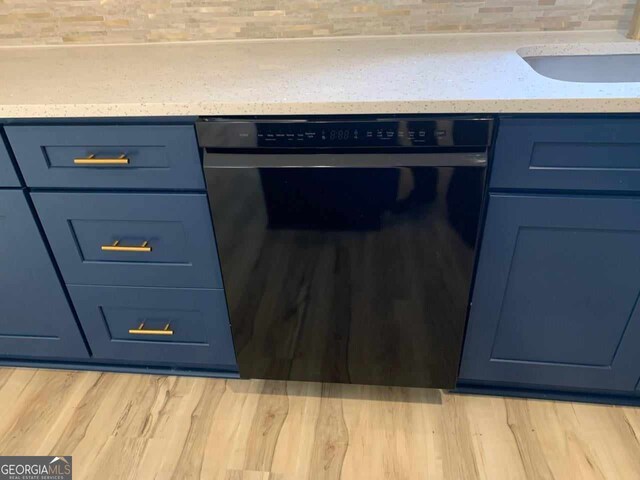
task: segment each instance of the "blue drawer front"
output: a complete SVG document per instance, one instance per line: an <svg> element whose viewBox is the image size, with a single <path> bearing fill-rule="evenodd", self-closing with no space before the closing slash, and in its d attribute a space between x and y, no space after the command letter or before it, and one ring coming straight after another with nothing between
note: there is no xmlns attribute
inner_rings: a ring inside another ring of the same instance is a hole
<svg viewBox="0 0 640 480"><path fill-rule="evenodd" d="M32 197L66 284L216 288L222 288L222 281L206 194L173 194L71 193L37 192ZM145 245L149 251L120 251L121 247L139 247Z"/></svg>
<svg viewBox="0 0 640 480"><path fill-rule="evenodd" d="M33 187L140 189L204 189L204 180L194 127L190 125L129 125L117 126L104 125L96 126L6 126L6 132L27 185ZM86 159L92 156L97 160L114 159L123 156L129 161L125 164L98 164L76 163L76 159Z"/></svg>
<svg viewBox="0 0 640 480"><path fill-rule="evenodd" d="M556 189L575 190L585 190L640 191L640 119L520 119L508 118L501 120L497 139L491 178L491 187L509 189L519 188L552 190Z"/></svg>
<svg viewBox="0 0 640 480"><path fill-rule="evenodd" d="M72 299L95 358L167 365L189 365L230 370L237 369L223 290L208 290L75 286L69 288ZM172 332L172 335L159 335L152 330ZM133 334L128 331L132 329L148 333Z"/></svg>
<svg viewBox="0 0 640 480"><path fill-rule="evenodd" d="M40 358L54 357L75 358L87 358L88 354L78 326L23 192L19 190L0 190L0 356Z"/></svg>
<svg viewBox="0 0 640 480"><path fill-rule="evenodd" d="M1 137L0 138L0 187L15 187L20 186L20 183L11 160L8 152Z"/></svg>

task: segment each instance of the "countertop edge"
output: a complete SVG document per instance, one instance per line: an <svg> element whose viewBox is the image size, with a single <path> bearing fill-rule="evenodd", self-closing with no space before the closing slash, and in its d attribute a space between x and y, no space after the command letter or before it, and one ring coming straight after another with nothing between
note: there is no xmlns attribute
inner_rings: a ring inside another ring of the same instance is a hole
<svg viewBox="0 0 640 480"><path fill-rule="evenodd" d="M317 115L372 114L425 114L490 113L494 114L579 113L640 113L640 98L565 98L563 99L515 99L420 101L371 101L326 103L322 102L257 104L168 104L164 103L152 104L92 104L0 105L0 118L13 119L64 118L135 117L198 116Z"/></svg>

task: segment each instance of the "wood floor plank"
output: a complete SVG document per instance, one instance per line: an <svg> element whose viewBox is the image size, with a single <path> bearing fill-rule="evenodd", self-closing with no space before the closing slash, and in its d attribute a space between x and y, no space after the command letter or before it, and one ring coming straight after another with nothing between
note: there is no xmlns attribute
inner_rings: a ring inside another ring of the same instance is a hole
<svg viewBox="0 0 640 480"><path fill-rule="evenodd" d="M149 378L138 378L132 375L122 375L104 374L80 403L57 443L50 453L63 451L65 455L72 455L76 460L74 464L74 475L80 478L91 478L87 472L93 469L93 460L99 458L107 443L117 430L118 425L128 420L124 412L130 412L132 404L135 404L135 389L142 384L148 384ZM91 459L91 461L77 461L80 459ZM57 372L47 372L53 375Z"/></svg>
<svg viewBox="0 0 640 480"><path fill-rule="evenodd" d="M242 447L246 441L247 431L242 429L245 423L249 428L260 394L261 382L243 382L235 380L228 380L217 410L213 418L206 442L205 453L203 464L203 472L207 472L207 478L218 479L224 479L228 475L226 470L242 472L242 469L235 469L234 465L243 465L244 459L244 451ZM249 400L255 399L256 403L252 404ZM174 473L177 475L181 472L177 469Z"/></svg>
<svg viewBox="0 0 640 480"><path fill-rule="evenodd" d="M569 478L574 477L584 479L594 479L610 478L603 475L593 458L590 448L590 444L583 439L581 430L575 409L575 404L567 402L551 402L536 400L528 400L527 404L534 431L532 433L539 441L545 456L547 464L555 479Z"/></svg>
<svg viewBox="0 0 640 480"><path fill-rule="evenodd" d="M613 478L640 478L640 458L634 433L629 429L624 416L619 407L609 407L601 405L575 404L574 408L578 425L576 430L590 465L603 477L616 476Z"/></svg>
<svg viewBox="0 0 640 480"><path fill-rule="evenodd" d="M73 454L74 479L168 479L269 480L343 479L364 480L568 479L628 480L640 478L640 408L482 396L461 396L435 390L293 382L249 381L163 376L0 368L0 454Z"/></svg>
<svg viewBox="0 0 640 480"><path fill-rule="evenodd" d="M42 455L48 455L63 456L66 449L56 450L56 446L60 440L68 425L72 425L75 430L77 424L75 423L76 413L89 392L93 390L102 377L101 373L93 372L83 372L77 376L70 383L66 398L58 405L58 415L47 426L47 431L41 436L40 443L38 450Z"/></svg>
<svg viewBox="0 0 640 480"><path fill-rule="evenodd" d="M189 428L184 442L181 446L180 454L173 474L185 479L192 479L203 478L206 473L203 469L203 464L207 449L208 432L226 387L224 381L218 382L203 382L204 388L199 396L199 400L189 419Z"/></svg>
<svg viewBox="0 0 640 480"><path fill-rule="evenodd" d="M274 455L272 467L272 473L283 478L306 479L310 477L310 463L308 459L312 457L315 443L317 421L320 411L323 385L318 383L302 382L291 382L286 385L289 398L289 411L281 430L279 440Z"/></svg>
<svg viewBox="0 0 640 480"><path fill-rule="evenodd" d="M99 480L122 479L133 480L137 480L135 473L135 467L137 462L141 456L148 439L142 437L138 438L127 436L109 436L104 443L97 456L93 458L91 463L80 478L85 478Z"/></svg>
<svg viewBox="0 0 640 480"><path fill-rule="evenodd" d="M527 478L522 457L512 431L507 420L507 401L499 397L489 397L476 396L466 398L465 402L475 456L478 466L479 477L485 480L494 480L498 479L521 480Z"/></svg>
<svg viewBox="0 0 640 480"><path fill-rule="evenodd" d="M198 409L201 404L203 397L207 397L206 389L208 382L182 378L170 377L175 381L166 383L163 393L158 396L155 406L157 419L153 424L154 428L147 430L147 441L139 462L136 466L135 479L168 479L173 478L174 474L179 467L179 463L187 461L184 452L185 445L189 442L188 437L193 434L194 420L199 416ZM223 383L218 383L209 387L220 389L224 387ZM202 422L202 426L207 427L206 422ZM192 468L185 468L190 473Z"/></svg>
<svg viewBox="0 0 640 480"><path fill-rule="evenodd" d="M236 398L243 398L240 420L237 425L234 437L233 447L229 454L227 462L227 469L232 470L243 471L244 469L249 435L253 428L253 423L264 388L265 382L261 380L252 380L245 382L238 381L234 383L232 387L236 394Z"/></svg>
<svg viewBox="0 0 640 480"><path fill-rule="evenodd" d="M535 429L530 416L529 406L526 399L513 399L510 401L506 402L506 422L513 435L525 472L527 478L534 478L542 480L553 480L553 476L543 449L538 437L535 433Z"/></svg>
<svg viewBox="0 0 640 480"><path fill-rule="evenodd" d="M628 408L620 408L624 416L624 420L627 424L633 433L636 443L640 445L640 408Z"/></svg>
<svg viewBox="0 0 640 480"><path fill-rule="evenodd" d="M78 403L75 404L67 424L61 429L56 443L52 445L48 453L51 455L70 455L86 435L89 425L93 420L103 402L108 400L113 393L111 387L115 378L108 375L97 373L94 381L90 388L85 391L83 396Z"/></svg>
<svg viewBox="0 0 640 480"><path fill-rule="evenodd" d="M316 421L315 433L310 464L310 477L319 480L340 478L344 459L349 443L349 436L345 422L339 385L327 384L323 386L322 397Z"/></svg>
<svg viewBox="0 0 640 480"><path fill-rule="evenodd" d="M1 369L9 373L6 380L0 389L0 403L3 413L0 417L0 440L6 431L17 420L19 410L24 407L25 400L31 393L28 388L32 380L35 376L38 370L24 369L8 369Z"/></svg>
<svg viewBox="0 0 640 480"><path fill-rule="evenodd" d="M244 470L270 472L277 443L285 420L289 410L289 403L286 390L286 382L265 382L246 443Z"/></svg>
<svg viewBox="0 0 640 480"><path fill-rule="evenodd" d="M408 389L393 389L382 387L339 387L345 392L344 409L345 422L348 428L348 444L343 471L345 478L356 478L361 475L365 478L424 478L430 465L436 461L435 455L431 455L426 445L427 434L435 428L435 424L429 425L421 420L421 403L413 401L412 394L416 392L427 392L426 390Z"/></svg>
<svg viewBox="0 0 640 480"><path fill-rule="evenodd" d="M443 478L453 480L462 478L471 480L480 478L479 465L474 452L468 415L465 406L468 402L467 398L450 395L443 395L441 434L443 438L444 454Z"/></svg>
<svg viewBox="0 0 640 480"><path fill-rule="evenodd" d="M14 455L23 455L29 452L40 455L48 453L48 448L43 443L50 435L60 428L58 420L64 411L69 402L73 404L77 402L76 393L78 389L82 389L88 375L84 372L60 372L52 377L48 372L41 370L36 372L24 390L21 402L15 402L18 407L14 412L13 421L0 440L4 452Z"/></svg>

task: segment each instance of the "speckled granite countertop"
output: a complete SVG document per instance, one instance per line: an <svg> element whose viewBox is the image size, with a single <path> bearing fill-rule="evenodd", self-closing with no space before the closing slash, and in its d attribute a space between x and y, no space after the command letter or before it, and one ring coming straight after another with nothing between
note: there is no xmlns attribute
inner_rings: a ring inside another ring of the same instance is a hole
<svg viewBox="0 0 640 480"><path fill-rule="evenodd" d="M627 41L620 32L592 32L432 35L381 37L128 45L0 48L0 118L208 115L343 114L384 113L613 112L640 112L640 83L576 83L554 80L539 75L518 55L517 50L529 54L640 53L640 42Z"/></svg>

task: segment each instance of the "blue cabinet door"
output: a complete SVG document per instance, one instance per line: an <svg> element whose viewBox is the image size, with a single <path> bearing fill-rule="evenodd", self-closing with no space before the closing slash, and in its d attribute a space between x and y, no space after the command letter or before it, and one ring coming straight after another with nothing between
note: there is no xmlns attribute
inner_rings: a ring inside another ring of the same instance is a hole
<svg viewBox="0 0 640 480"><path fill-rule="evenodd" d="M620 192L640 192L640 118L606 119L598 118L504 118L500 122L491 176L491 188L515 189L568 190L589 191L608 190Z"/></svg>
<svg viewBox="0 0 640 480"><path fill-rule="evenodd" d="M79 329L25 197L21 190L0 190L0 357L48 357L85 358L89 355Z"/></svg>
<svg viewBox="0 0 640 480"><path fill-rule="evenodd" d="M20 186L20 183L15 171L11 160L8 152L1 137L0 138L0 188L5 187L13 187Z"/></svg>
<svg viewBox="0 0 640 480"><path fill-rule="evenodd" d="M57 125L35 126L13 125L5 128L10 143L27 185L32 187L132 189L204 189L204 181L194 125Z"/></svg>
<svg viewBox="0 0 640 480"><path fill-rule="evenodd" d="M206 194L106 193L90 193L36 192L31 194L37 211L66 284L89 285L150 286L190 288L222 288L222 280Z"/></svg>
<svg viewBox="0 0 640 480"><path fill-rule="evenodd" d="M224 294L222 290L93 286L70 286L69 291L95 358L107 360L126 360L134 363L179 366L191 366L210 369L237 370L234 350Z"/></svg>
<svg viewBox="0 0 640 480"><path fill-rule="evenodd" d="M633 392L640 376L640 308L638 301L640 290L640 198L505 195L491 194L460 370L460 381L505 382L518 385L578 388Z"/></svg>

